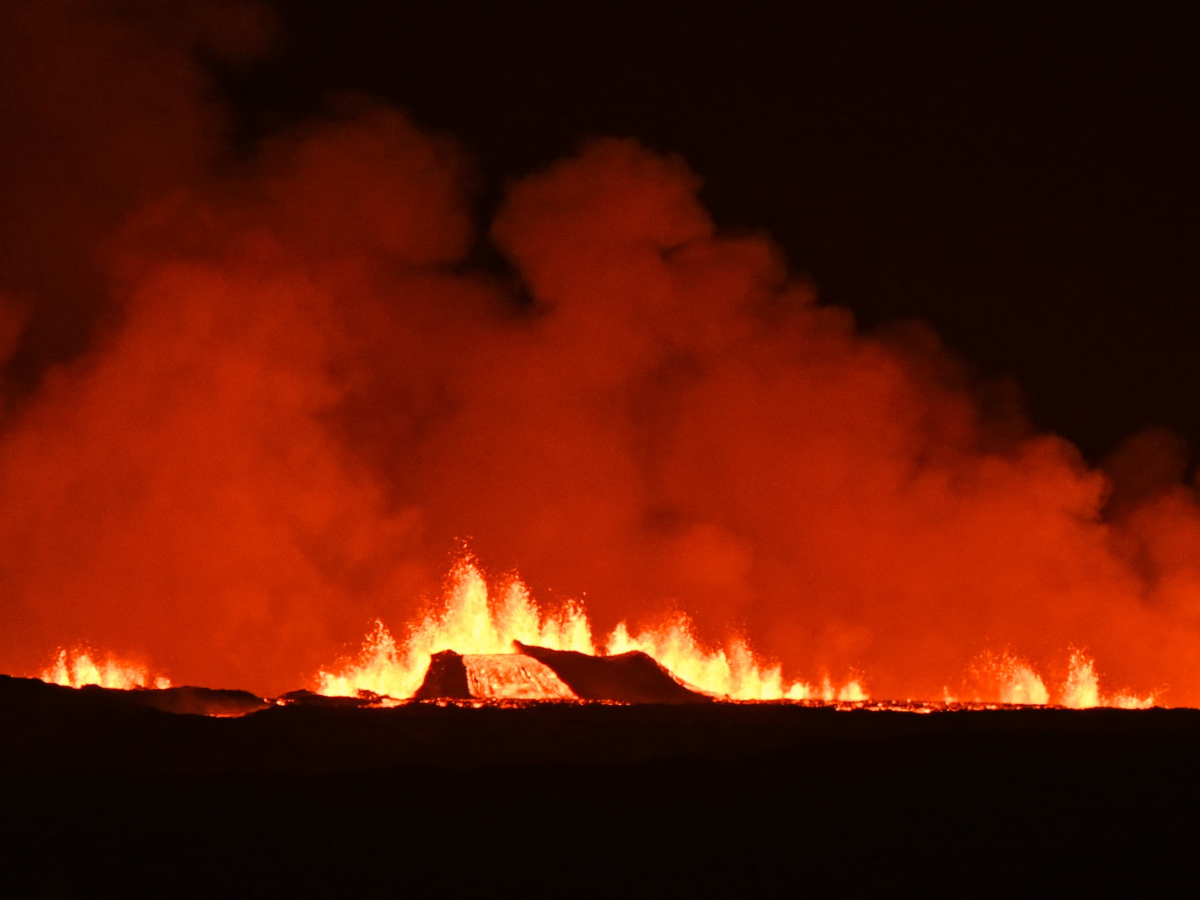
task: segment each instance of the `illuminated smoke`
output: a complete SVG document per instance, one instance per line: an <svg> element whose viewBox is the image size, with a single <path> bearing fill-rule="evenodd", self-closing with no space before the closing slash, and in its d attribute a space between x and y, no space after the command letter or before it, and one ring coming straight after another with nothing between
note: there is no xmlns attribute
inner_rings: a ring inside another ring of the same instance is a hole
<svg viewBox="0 0 1200 900"><path fill-rule="evenodd" d="M395 632L425 609L463 541L496 573L519 571L540 598L582 600L598 634L626 621L633 636L686 612L698 640L723 647L736 633L781 667L781 683L819 684L824 673L863 672L873 697L938 698L959 688L979 654L1011 651L1050 692L1068 682L1071 648L1084 647L1108 693L1200 704L1200 519L1193 485L1182 483L1170 437L1137 437L1100 472L1062 438L1026 433L1018 417L985 415L971 384L923 327L878 336L857 331L848 311L817 304L812 288L792 278L767 236L721 234L697 200L698 179L681 159L650 152L633 140L602 140L512 185L493 223L470 222L471 164L448 138L419 131L401 113L355 97L333 100L330 114L263 144L247 163L233 163L190 47L208 40L202 28L162 44L159 23L96 15L87 4L12 4L5 66L45 65L44 86L0 107L6 215L0 246L0 353L11 359L0 434L0 671L36 672L57 647L80 641L149 662L176 681L278 693L306 682L380 619ZM463 260L478 239L494 240L513 268L502 275L469 271ZM54 140L13 126L38 112ZM63 46L88 46L84 63Z"/></svg>

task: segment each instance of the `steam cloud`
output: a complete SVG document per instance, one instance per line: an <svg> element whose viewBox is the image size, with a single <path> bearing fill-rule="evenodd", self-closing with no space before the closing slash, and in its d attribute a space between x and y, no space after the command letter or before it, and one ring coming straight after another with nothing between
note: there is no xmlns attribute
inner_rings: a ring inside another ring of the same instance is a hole
<svg viewBox="0 0 1200 900"><path fill-rule="evenodd" d="M420 132L399 110L343 97L329 115L262 144L249 162L235 161L194 49L244 59L268 47L271 21L258 7L233 3L152 15L150 6L61 3L7 4L0 14L0 359L8 360L0 418L0 671L32 672L77 640L153 662L175 681L276 692L296 687L360 639L375 616L398 628L439 584L463 538L493 571L520 570L540 597L582 596L599 629L686 610L711 642L740 630L795 678L862 670L875 697L940 697L982 652L1008 649L1062 680L1072 646L1088 650L1108 685L1200 704L1200 511L1177 438L1157 431L1135 437L1099 472L1063 439L1029 433L1018 413L994 410L924 328L863 335L845 310L819 305L766 237L721 234L695 198L699 182L682 160L609 138L512 185L485 237L472 231L470 163L449 138ZM491 239L513 266L511 279L474 270L463 261L477 239Z"/></svg>

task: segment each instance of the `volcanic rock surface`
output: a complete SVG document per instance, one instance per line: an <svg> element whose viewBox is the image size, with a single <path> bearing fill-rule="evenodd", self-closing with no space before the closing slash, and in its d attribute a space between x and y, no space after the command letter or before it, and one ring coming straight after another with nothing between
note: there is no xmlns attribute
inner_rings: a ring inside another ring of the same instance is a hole
<svg viewBox="0 0 1200 900"><path fill-rule="evenodd" d="M108 689L93 685L75 688L49 684L39 679L22 678L0 675L0 709L23 708L77 710L108 710L141 708L176 714L223 717L240 716L270 707L270 701L247 691L186 686L153 689L143 688L128 690Z"/></svg>
<svg viewBox="0 0 1200 900"><path fill-rule="evenodd" d="M460 654L449 649L433 655L424 680L413 698L418 700L447 699L518 700L583 700L641 704L669 704L709 702L711 698L687 688L647 654L637 651L606 657L593 656L571 651L560 651L514 642L518 654Z"/></svg>
<svg viewBox="0 0 1200 900"><path fill-rule="evenodd" d="M561 651L527 645L517 641L515 645L520 652L546 665L582 700L607 700L626 703L668 704L709 702L711 698L687 688L650 656L638 650L612 656L599 657L572 651Z"/></svg>

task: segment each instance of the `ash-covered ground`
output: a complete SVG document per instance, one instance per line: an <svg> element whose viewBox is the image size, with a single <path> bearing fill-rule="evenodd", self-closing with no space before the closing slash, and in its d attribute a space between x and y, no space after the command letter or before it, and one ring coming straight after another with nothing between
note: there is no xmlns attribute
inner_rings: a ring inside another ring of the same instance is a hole
<svg viewBox="0 0 1200 900"><path fill-rule="evenodd" d="M1194 854L1200 781L1200 710L935 709L930 714L792 704L412 703L388 709L314 698L270 706L243 692L77 690L0 676L0 896L403 896L519 889L530 894L779 895L880 892L912 888L969 895L1103 889L1149 893Z"/></svg>

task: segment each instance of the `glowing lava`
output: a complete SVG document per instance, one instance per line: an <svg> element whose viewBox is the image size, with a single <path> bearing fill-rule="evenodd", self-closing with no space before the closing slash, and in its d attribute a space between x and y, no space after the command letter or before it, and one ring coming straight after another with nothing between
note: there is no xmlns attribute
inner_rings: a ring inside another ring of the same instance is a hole
<svg viewBox="0 0 1200 900"><path fill-rule="evenodd" d="M661 628L632 634L623 622L600 644L593 640L591 626L582 607L570 603L555 614L541 611L524 584L514 579L493 599L479 568L469 561L456 566L444 613L428 615L411 629L407 641L400 645L382 622L377 622L358 657L335 672L320 671L318 692L332 696L350 696L363 691L399 698L410 698L420 686L434 653L450 649L462 654L512 654L515 641L557 650L569 650L594 655L609 655L638 650L650 655L687 686L724 698L736 700L774 700L783 699L866 700L867 694L859 680L853 678L837 686L827 677L820 687L785 681L780 667L760 661L743 639L735 639L727 649L708 650L696 640L689 618L680 613Z"/></svg>
<svg viewBox="0 0 1200 900"><path fill-rule="evenodd" d="M164 689L171 686L170 679L158 675L152 679L146 667L108 657L98 662L89 651L60 649L54 663L42 672L39 677L49 683L77 688L89 685L125 690L150 687Z"/></svg>
<svg viewBox="0 0 1200 900"><path fill-rule="evenodd" d="M1102 694L1094 661L1081 651L1072 649L1066 679L1054 694L1031 664L1009 652L983 654L970 668L968 676L976 685L974 701L978 703L996 699L1002 704L1043 706L1052 704L1077 709L1108 707L1131 709L1149 708L1155 705L1155 696L1138 697L1125 691L1110 695ZM956 702L948 693L946 701Z"/></svg>
<svg viewBox="0 0 1200 900"><path fill-rule="evenodd" d="M1140 709L1151 708L1156 704L1154 694L1140 698L1134 695L1122 692L1111 696L1105 696L1100 693L1098 676L1095 671L1094 661L1078 650L1072 652L1068 678L1062 689L1061 705L1070 708L1112 707L1130 709Z"/></svg>
<svg viewBox="0 0 1200 900"><path fill-rule="evenodd" d="M570 689L545 687L558 680L535 677L542 664L514 651L517 643L538 647L605 657L639 651L653 658L682 685L720 699L739 701L797 701L837 703L840 708L865 706L871 698L858 675L835 684L827 674L819 684L785 680L781 666L759 658L744 638L736 637L724 648L707 648L697 638L689 618L680 613L658 628L632 633L623 621L602 641L595 641L585 609L572 602L551 613L539 607L522 581L514 579L492 592L477 565L467 559L454 568L443 610L429 613L409 627L406 639L398 642L382 622L376 622L357 657L334 670L318 672L318 693L330 696L356 696L365 692L395 701L412 698L423 684L433 656L447 650L463 657L467 680L488 681L476 694L512 699L573 699ZM1065 681L1052 688L1030 663L1010 651L984 653L966 670L967 702L946 691L943 701L890 701L870 707L927 712L935 708L1002 705L1057 706L1078 709L1108 707L1143 709L1155 705L1155 695L1139 697L1127 692L1103 693L1094 660L1079 649L1071 649ZM147 667L83 649L59 650L56 660L37 677L52 684L74 687L93 685L114 689L169 688L169 678L151 675Z"/></svg>

